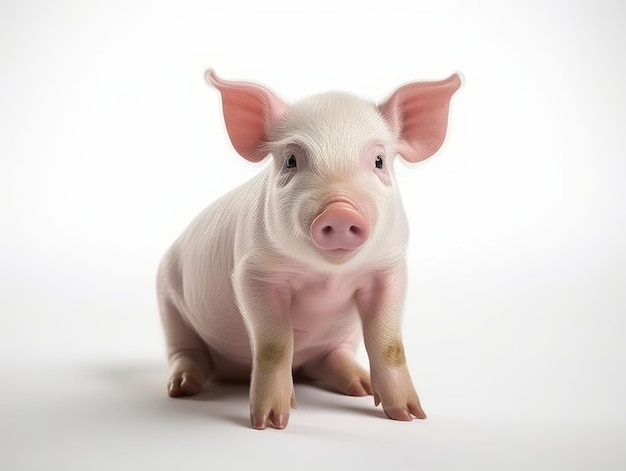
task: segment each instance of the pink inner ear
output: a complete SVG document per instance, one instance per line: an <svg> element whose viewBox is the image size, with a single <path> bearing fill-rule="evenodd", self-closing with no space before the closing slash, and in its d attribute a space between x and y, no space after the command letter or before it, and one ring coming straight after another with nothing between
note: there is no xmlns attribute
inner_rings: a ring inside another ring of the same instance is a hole
<svg viewBox="0 0 626 471"><path fill-rule="evenodd" d="M432 156L442 145L446 134L450 99L461 83L459 75L454 74L446 80L435 82L416 82L405 85L395 91L390 98L380 105L379 109L394 131L398 133L400 140L398 148L398 153L409 162L418 162Z"/></svg>
<svg viewBox="0 0 626 471"><path fill-rule="evenodd" d="M266 131L269 125L281 116L286 111L287 105L267 89L256 84L226 81L218 78L214 71L210 70L206 74L206 81L215 86L220 92L222 96L222 103L225 122L229 137L236 151L247 160L254 162L259 162L267 156L267 152L262 146L267 140Z"/></svg>

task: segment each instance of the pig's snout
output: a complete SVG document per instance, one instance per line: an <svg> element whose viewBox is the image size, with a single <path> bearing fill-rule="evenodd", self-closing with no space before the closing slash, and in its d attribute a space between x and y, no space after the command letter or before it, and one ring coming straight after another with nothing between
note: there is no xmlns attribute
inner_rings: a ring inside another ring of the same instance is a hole
<svg viewBox="0 0 626 471"><path fill-rule="evenodd" d="M311 236L314 242L320 249L331 252L338 252L351 251L356 249L365 243L369 236L370 230L369 221L362 215L361 215L351 203L341 201L339 202L333 202L326 206L322 212L316 217L311 226L310 230Z"/></svg>

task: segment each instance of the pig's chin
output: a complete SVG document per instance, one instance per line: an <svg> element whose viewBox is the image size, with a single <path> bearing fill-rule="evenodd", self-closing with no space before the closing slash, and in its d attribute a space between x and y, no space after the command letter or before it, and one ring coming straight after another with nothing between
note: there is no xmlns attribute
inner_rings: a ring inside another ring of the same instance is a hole
<svg viewBox="0 0 626 471"><path fill-rule="evenodd" d="M349 261L354 258L359 251L359 249L341 249L326 250L317 248L318 252L325 261L329 262L334 265L340 265L345 263Z"/></svg>

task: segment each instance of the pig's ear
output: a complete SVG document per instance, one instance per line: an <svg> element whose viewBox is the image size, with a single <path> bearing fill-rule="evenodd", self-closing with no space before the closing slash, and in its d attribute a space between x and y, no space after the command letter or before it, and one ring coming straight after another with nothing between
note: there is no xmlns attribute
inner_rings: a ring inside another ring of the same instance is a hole
<svg viewBox="0 0 626 471"><path fill-rule="evenodd" d="M263 87L252 83L226 81L218 78L213 70L208 70L205 75L206 81L216 87L221 92L224 118L229 137L236 151L243 157L252 162L259 162L269 154L263 145L268 141L266 131L271 124L282 116L288 106L271 92Z"/></svg>
<svg viewBox="0 0 626 471"><path fill-rule="evenodd" d="M410 83L399 88L384 102L378 108L386 120L399 137L398 153L406 160L410 162L418 162L427 158L434 154L442 145L446 134L450 99L456 90L460 87L461 81L458 74L454 74L447 79L436 82L420 82Z"/></svg>

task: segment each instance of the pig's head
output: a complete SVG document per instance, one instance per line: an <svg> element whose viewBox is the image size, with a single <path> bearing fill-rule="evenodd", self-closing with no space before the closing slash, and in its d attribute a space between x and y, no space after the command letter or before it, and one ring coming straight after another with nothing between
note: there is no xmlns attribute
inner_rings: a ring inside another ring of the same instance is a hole
<svg viewBox="0 0 626 471"><path fill-rule="evenodd" d="M338 265L361 259L368 260L403 256L407 232L406 223L393 175L393 161L398 154L408 162L418 162L432 156L442 144L446 133L450 98L460 85L460 78L456 74L443 81L410 83L399 88L385 101L378 105L344 93L319 94L289 106L266 88L251 83L223 81L209 70L205 78L221 92L226 127L233 146L240 155L249 161L258 162L270 154L274 157L269 172L263 218L270 239L277 249L289 256L305 263L317 265Z"/></svg>

